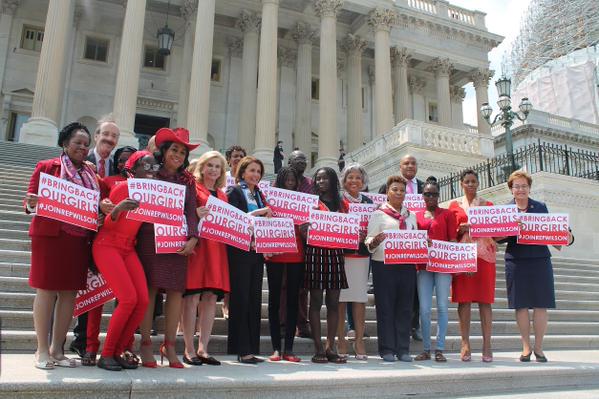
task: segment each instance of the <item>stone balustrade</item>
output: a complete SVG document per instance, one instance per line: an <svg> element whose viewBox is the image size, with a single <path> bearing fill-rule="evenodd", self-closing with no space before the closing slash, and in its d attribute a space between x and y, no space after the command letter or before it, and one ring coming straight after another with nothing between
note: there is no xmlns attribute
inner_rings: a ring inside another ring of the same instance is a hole
<svg viewBox="0 0 599 399"><path fill-rule="evenodd" d="M529 114L526 121L524 123L518 120L514 121L512 129L514 129L525 124L529 124L551 129L556 129L572 133L583 134L595 139L599 139L599 125L589 123L574 119L568 118L553 114L533 109ZM493 136L498 136L504 133L504 128L500 125L494 125L491 130Z"/></svg>
<svg viewBox="0 0 599 399"><path fill-rule="evenodd" d="M480 11L470 10L460 7L452 5L447 0L395 0L396 5L403 5L416 10L420 12L448 19L461 24L473 26L486 30L485 19L486 14Z"/></svg>
<svg viewBox="0 0 599 399"><path fill-rule="evenodd" d="M346 155L346 160L354 161L364 165L386 154L393 149L408 143L422 147L436 150L487 157L492 157L494 153L492 138L480 136L477 132L450 128L415 120L407 119L397 125L389 132L366 144L361 148Z"/></svg>

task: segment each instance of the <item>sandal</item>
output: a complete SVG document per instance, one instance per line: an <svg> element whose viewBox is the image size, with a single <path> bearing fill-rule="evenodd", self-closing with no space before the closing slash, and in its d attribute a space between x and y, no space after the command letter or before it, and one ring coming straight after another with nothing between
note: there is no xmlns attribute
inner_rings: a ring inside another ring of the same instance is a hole
<svg viewBox="0 0 599 399"><path fill-rule="evenodd" d="M447 359L443 354L441 350L436 350L435 352L435 356L434 358L436 362L447 362Z"/></svg>
<svg viewBox="0 0 599 399"><path fill-rule="evenodd" d="M135 366L139 365L140 361L139 357L132 352L132 351L128 349L123 352L122 357L129 365Z"/></svg>
<svg viewBox="0 0 599 399"><path fill-rule="evenodd" d="M339 364L343 364L347 362L347 358L341 356L336 353L329 351L327 351L325 355L328 361L329 362Z"/></svg>
<svg viewBox="0 0 599 399"><path fill-rule="evenodd" d="M81 359L81 362L82 366L96 366L96 358L97 354L96 353L86 352Z"/></svg>
<svg viewBox="0 0 599 399"><path fill-rule="evenodd" d="M322 363L320 364L328 363L328 358L326 354L319 353L321 354L316 353L311 359L312 362L315 363Z"/></svg>
<svg viewBox="0 0 599 399"><path fill-rule="evenodd" d="M430 351L427 351L425 350L414 358L415 361L421 361L430 360L431 358L431 356Z"/></svg>
<svg viewBox="0 0 599 399"><path fill-rule="evenodd" d="M51 359L43 360L39 360L36 354L34 362L34 367L43 370L51 370L55 368L55 364L54 363Z"/></svg>
<svg viewBox="0 0 599 399"><path fill-rule="evenodd" d="M70 368L74 368L78 365L75 359L70 359L66 357L65 357L58 359L54 357L50 356L50 360L54 363L55 366L60 367Z"/></svg>

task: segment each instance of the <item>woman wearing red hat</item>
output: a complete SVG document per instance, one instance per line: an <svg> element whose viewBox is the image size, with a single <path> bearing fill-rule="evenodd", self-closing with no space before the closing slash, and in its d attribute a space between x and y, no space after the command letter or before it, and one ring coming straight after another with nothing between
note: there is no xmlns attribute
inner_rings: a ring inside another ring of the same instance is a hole
<svg viewBox="0 0 599 399"><path fill-rule="evenodd" d="M186 288L187 264L189 255L193 253L196 244L198 240L198 217L196 213L196 191L194 178L187 170L189 153L200 144L189 144L189 130L181 128L172 129L166 128L160 128L156 135L156 145L158 150L155 154L157 160L161 166L157 174L157 179L186 186L184 213L188 228L188 242L175 254L155 254L154 229L152 224L144 223L140 229L138 236L137 251L146 274L150 298L154 298L159 289L166 291L165 321L165 332L164 343L160 346L161 359L167 357L170 368L184 368L183 364L178 360L175 349L176 331L181 312L182 300L182 295ZM140 327L142 338L141 347L142 365L153 365L152 345L150 336L154 306L153 302L148 306L142 323Z"/></svg>
<svg viewBox="0 0 599 399"><path fill-rule="evenodd" d="M93 246L93 256L96 265L113 291L119 303L114 312L110 321L101 356L97 364L101 368L112 371L137 368L137 364L131 364L121 356L128 344L135 330L143 318L148 302L148 292L144 271L134 248L136 235L142 223L138 221L126 218L123 212L133 210L139 206L138 202L128 198L128 186L124 184L118 184L111 190L110 199L112 203L117 204L112 211L106 218L104 224L95 238ZM156 161L148 151L139 151L130 156L126 164L125 168L131 177L140 178L153 178L158 168Z"/></svg>

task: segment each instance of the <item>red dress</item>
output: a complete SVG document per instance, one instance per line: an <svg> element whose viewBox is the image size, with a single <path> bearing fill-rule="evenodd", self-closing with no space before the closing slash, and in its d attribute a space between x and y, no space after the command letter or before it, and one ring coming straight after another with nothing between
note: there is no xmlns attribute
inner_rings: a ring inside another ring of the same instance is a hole
<svg viewBox="0 0 599 399"><path fill-rule="evenodd" d="M29 279L30 287L48 290L85 290L87 278L87 271L91 261L91 239L93 232L65 225L65 223L36 215L32 219L29 231L31 239L31 265ZM38 190L40 173L46 173L60 178L61 167L60 158L55 158L38 162L31 178L27 192L37 194Z"/></svg>
<svg viewBox="0 0 599 399"><path fill-rule="evenodd" d="M217 293L226 293L230 292L230 285L228 259L226 245L215 241L199 238L198 242L195 249L195 253L189 256L187 270L187 294L205 291L213 291ZM197 203L198 207L205 206L209 198L212 194L203 184L196 182L196 189ZM221 190L216 190L217 198L228 203L227 195Z"/></svg>
<svg viewBox="0 0 599 399"><path fill-rule="evenodd" d="M486 256L486 260L480 257L477 258L477 272L472 275L464 274L455 275L452 282L452 302L457 303L467 303L474 302L488 304L494 303L495 293L496 269L494 251L492 256ZM455 215L457 226L468 221L467 214L457 201L452 201L449 206L449 210ZM458 237L460 242L467 242L469 237ZM479 246L487 242L486 246L495 244L489 244L487 239L477 243ZM484 206L492 206L493 204L487 201Z"/></svg>

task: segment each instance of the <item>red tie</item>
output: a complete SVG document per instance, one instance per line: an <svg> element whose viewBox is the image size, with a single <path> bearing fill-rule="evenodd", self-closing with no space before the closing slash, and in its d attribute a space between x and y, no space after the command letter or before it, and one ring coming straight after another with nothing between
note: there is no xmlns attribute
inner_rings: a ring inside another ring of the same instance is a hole
<svg viewBox="0 0 599 399"><path fill-rule="evenodd" d="M104 178L106 173L105 168L105 161L104 159L100 159L99 164L100 169L99 169L98 173L101 178Z"/></svg>

